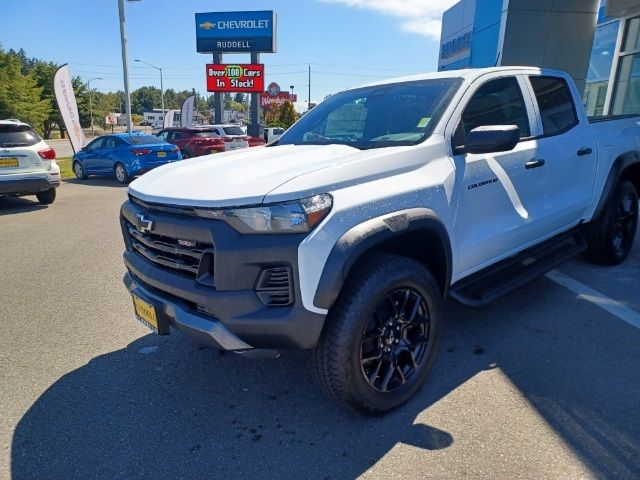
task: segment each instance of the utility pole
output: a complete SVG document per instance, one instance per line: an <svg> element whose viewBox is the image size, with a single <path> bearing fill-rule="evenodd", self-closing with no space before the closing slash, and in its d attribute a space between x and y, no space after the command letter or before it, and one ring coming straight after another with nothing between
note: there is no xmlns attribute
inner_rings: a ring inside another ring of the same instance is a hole
<svg viewBox="0 0 640 480"><path fill-rule="evenodd" d="M263 128L260 123L260 93L251 93L250 118L250 122L247 132L249 136L256 138L263 138L264 132ZM251 52L251 64L260 64L260 54L257 52Z"/></svg>
<svg viewBox="0 0 640 480"><path fill-rule="evenodd" d="M94 127L93 123L92 106L92 93L90 83L94 80L103 80L103 78L99 77L96 77L89 79L86 84L88 89L89 97L90 119L91 132L91 136L94 137Z"/></svg>
<svg viewBox="0 0 640 480"><path fill-rule="evenodd" d="M222 92L214 92L214 123L219 125L223 123L223 96ZM213 55L213 64L222 64L223 60L222 53L214 52Z"/></svg>
<svg viewBox="0 0 640 480"><path fill-rule="evenodd" d="M308 68L308 112L311 108L311 67L309 63Z"/></svg>
<svg viewBox="0 0 640 480"><path fill-rule="evenodd" d="M126 27L124 5L124 0L118 0L119 13L120 29L123 72L127 122L127 130L130 135L132 132L132 125L131 102L129 87L129 78L128 65L127 48Z"/></svg>

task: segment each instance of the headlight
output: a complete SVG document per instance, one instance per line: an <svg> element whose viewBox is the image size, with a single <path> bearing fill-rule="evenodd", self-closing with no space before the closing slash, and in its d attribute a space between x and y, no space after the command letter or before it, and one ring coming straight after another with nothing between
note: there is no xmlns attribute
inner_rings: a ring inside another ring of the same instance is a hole
<svg viewBox="0 0 640 480"><path fill-rule="evenodd" d="M288 203L261 206L248 208L226 209L214 211L211 216L225 221L240 233L251 234L304 233L312 230L328 215L332 207L332 197L328 194L322 194Z"/></svg>

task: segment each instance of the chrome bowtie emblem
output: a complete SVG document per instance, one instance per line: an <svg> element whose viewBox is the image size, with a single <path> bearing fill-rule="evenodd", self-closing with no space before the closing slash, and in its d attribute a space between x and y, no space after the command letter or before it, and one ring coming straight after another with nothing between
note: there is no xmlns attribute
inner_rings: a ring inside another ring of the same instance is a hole
<svg viewBox="0 0 640 480"><path fill-rule="evenodd" d="M152 230L153 228L153 221L146 218L145 218L143 214L136 214L136 218L138 219L138 223L137 226L138 230L144 233L144 232L148 232Z"/></svg>

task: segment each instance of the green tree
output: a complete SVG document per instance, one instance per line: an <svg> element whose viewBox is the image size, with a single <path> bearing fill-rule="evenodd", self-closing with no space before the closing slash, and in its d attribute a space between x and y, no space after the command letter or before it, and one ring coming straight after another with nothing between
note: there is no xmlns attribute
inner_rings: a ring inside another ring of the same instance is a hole
<svg viewBox="0 0 640 480"><path fill-rule="evenodd" d="M284 128L289 128L297 119L297 115L293 106L292 102L286 99L280 110L279 117L278 119Z"/></svg>
<svg viewBox="0 0 640 480"><path fill-rule="evenodd" d="M39 86L37 80L33 74L22 74L23 65L20 56L8 54L0 49L0 118L17 118L29 124L40 133L43 134L43 123L48 116L51 106L50 100L40 98L43 88Z"/></svg>
<svg viewBox="0 0 640 480"><path fill-rule="evenodd" d="M86 83L78 76L72 78L72 85L76 99L80 123L83 128L86 128L90 126L90 118L89 97ZM61 135L64 126L60 123Z"/></svg>
<svg viewBox="0 0 640 480"><path fill-rule="evenodd" d="M53 79L57 66L51 62L36 61L32 70L32 73L36 79L38 86L42 88L41 99L47 101L49 106L47 116L43 122L42 127L45 139L50 139L52 132L56 125L61 125L63 122L59 112L53 89Z"/></svg>
<svg viewBox="0 0 640 480"><path fill-rule="evenodd" d="M155 109L159 109L161 105L161 101L160 90L155 87L144 86L132 92L131 97L132 113L140 114L144 111L149 111Z"/></svg>
<svg viewBox="0 0 640 480"><path fill-rule="evenodd" d="M234 99L235 102L240 103L244 103L244 94L242 93L236 93Z"/></svg>

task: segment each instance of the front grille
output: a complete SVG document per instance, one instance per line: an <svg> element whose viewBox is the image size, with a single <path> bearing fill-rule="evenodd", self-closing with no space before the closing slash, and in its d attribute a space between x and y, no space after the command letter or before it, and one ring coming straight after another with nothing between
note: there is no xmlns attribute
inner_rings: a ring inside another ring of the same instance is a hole
<svg viewBox="0 0 640 480"><path fill-rule="evenodd" d="M285 306L290 305L294 302L292 278L291 268L282 266L284 267L279 267L269 268L262 271L258 279L255 291L258 296L263 303L268 306Z"/></svg>
<svg viewBox="0 0 640 480"><path fill-rule="evenodd" d="M159 204L148 202L143 201L136 197L129 195L129 198L131 202L139 206L144 208L145 210L181 215L193 216L197 216L197 209L194 207L180 206L163 204Z"/></svg>
<svg viewBox="0 0 640 480"><path fill-rule="evenodd" d="M206 275L213 271L210 264L206 272L200 272L201 261L206 250L211 249L213 245L168 237L149 232L142 232L129 222L125 221L131 246L135 252L158 267L190 277L195 278L202 274Z"/></svg>

